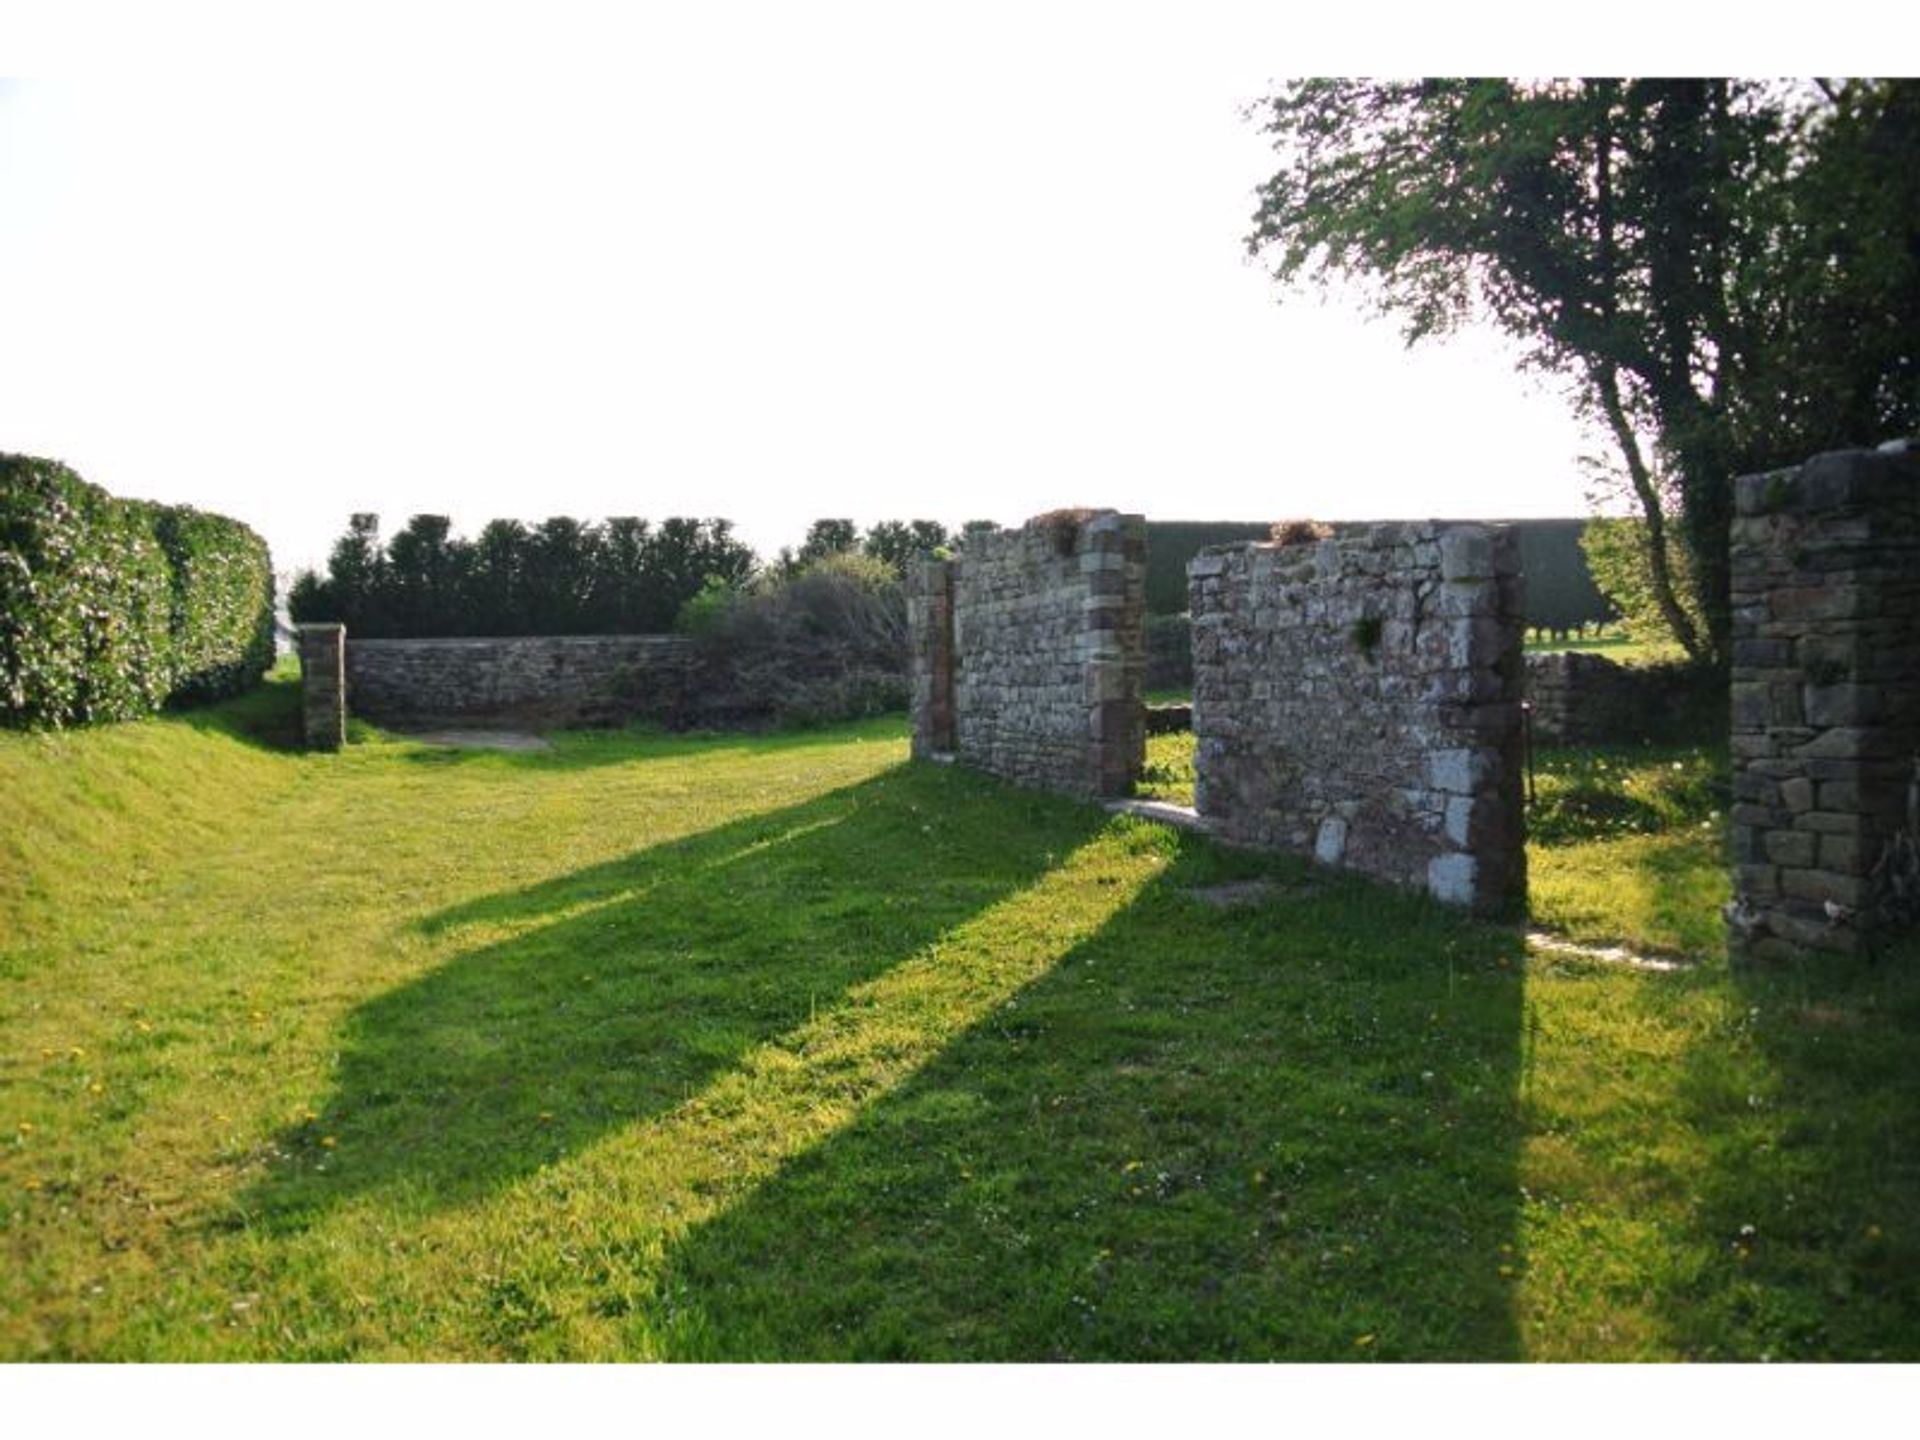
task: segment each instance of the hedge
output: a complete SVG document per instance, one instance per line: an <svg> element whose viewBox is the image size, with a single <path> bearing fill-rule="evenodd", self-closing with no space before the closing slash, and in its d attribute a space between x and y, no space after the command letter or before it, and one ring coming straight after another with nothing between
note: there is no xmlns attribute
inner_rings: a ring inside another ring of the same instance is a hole
<svg viewBox="0 0 1920 1440"><path fill-rule="evenodd" d="M265 541L239 522L189 508L115 499L56 461L0 453L0 725L16 728L52 727L135 718L168 702L217 698L253 684L273 662L272 569Z"/></svg>

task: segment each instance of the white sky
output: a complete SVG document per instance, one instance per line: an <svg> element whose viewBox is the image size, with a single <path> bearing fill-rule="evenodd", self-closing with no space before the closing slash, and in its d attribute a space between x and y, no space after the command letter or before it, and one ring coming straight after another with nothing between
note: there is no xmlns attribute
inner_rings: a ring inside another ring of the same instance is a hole
<svg viewBox="0 0 1920 1440"><path fill-rule="evenodd" d="M448 512L469 535L492 515L723 514L766 556L820 515L1010 521L1062 504L1112 505L1165 519L1579 514L1585 509L1575 455L1592 448L1555 394L1518 377L1501 342L1483 335L1405 352L1390 322L1367 322L1354 304L1284 297L1240 246L1270 152L1240 110L1278 78L1393 49L1391 7L1352 55L1307 43L1290 7L898 4L327 8L324 28L259 22L259 7L217 11L219 46L183 42L177 5L113 12L112 44L72 43L26 48L72 78L0 86L0 449L55 456L113 492L194 504L240 517L267 535L280 569L319 562L351 510L378 510L389 533L416 511Z"/></svg>

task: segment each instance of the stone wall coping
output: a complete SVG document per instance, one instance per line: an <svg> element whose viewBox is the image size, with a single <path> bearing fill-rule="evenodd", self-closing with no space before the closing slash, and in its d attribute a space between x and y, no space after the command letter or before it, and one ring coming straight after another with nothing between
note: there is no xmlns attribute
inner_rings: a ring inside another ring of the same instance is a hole
<svg viewBox="0 0 1920 1440"><path fill-rule="evenodd" d="M667 633L615 633L594 635L553 635L353 638L352 644L356 649L412 647L453 649L514 644L573 644L640 643L682 645L693 644L692 637Z"/></svg>

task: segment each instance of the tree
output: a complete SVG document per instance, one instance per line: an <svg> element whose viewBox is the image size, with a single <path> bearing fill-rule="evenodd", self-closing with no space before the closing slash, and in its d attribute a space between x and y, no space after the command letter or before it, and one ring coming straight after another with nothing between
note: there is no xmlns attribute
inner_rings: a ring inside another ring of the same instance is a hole
<svg viewBox="0 0 1920 1440"><path fill-rule="evenodd" d="M1622 623L1633 640L1646 642L1671 639L1671 631L1652 588L1651 553L1644 520L1634 517L1597 516L1589 520L1581 532L1580 545L1597 585L1619 613ZM1674 594L1702 629L1688 554L1669 532L1666 558Z"/></svg>
<svg viewBox="0 0 1920 1440"><path fill-rule="evenodd" d="M1819 449L1871 442L1913 428L1920 411L1920 103L1920 82L1867 81L1809 84L1687 80L1293 81L1260 106L1283 164L1263 185L1247 246L1285 280L1358 280L1403 326L1409 344L1483 316L1521 344L1524 364L1568 381L1576 405L1608 435L1645 521L1649 580L1660 615L1692 656L1723 661L1729 626L1727 535L1734 476L1796 462ZM1660 495L1670 480L1707 624L1696 626L1675 588Z"/></svg>
<svg viewBox="0 0 1920 1440"><path fill-rule="evenodd" d="M858 548L859 532L852 519L816 519L811 525L794 561L796 568L803 568L831 555L854 551Z"/></svg>
<svg viewBox="0 0 1920 1440"><path fill-rule="evenodd" d="M935 521L919 520L908 522L890 520L876 523L866 533L861 545L863 553L883 561L903 578L909 564L916 559L930 555L950 545L951 538L943 525Z"/></svg>

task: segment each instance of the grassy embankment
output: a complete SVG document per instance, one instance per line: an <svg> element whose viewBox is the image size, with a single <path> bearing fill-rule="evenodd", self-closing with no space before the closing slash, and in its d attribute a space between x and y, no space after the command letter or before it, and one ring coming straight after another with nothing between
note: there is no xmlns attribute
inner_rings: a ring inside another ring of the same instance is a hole
<svg viewBox="0 0 1920 1440"><path fill-rule="evenodd" d="M339 757L290 754L291 696L283 684L224 709L65 736L0 738L0 1355L105 1358L1703 1358L1920 1356L1916 959L1735 981L1718 958L1676 975L1524 957L1517 934L1304 867L1245 855L950 769L908 766L898 721L763 739L571 735L545 755L450 753L368 733ZM1594 835L1578 763L1558 779L1569 833L1534 857L1565 926L1692 949L1707 898L1682 887L1619 906L1552 879L1558 860L1611 845L1596 874L1646 871L1661 837ZM1702 767L1683 758L1640 795L1653 813L1693 816ZM1211 889L1252 878L1268 886L1228 906Z"/></svg>

